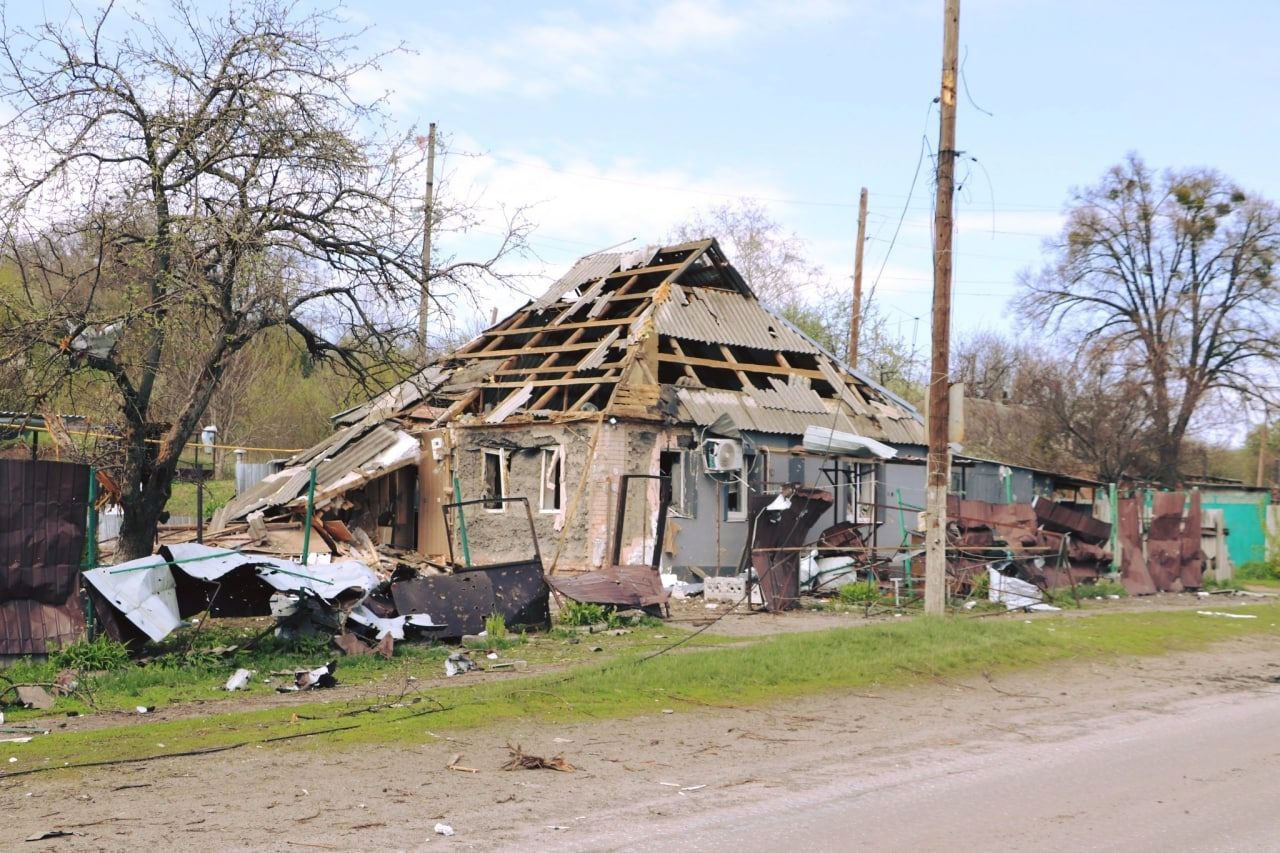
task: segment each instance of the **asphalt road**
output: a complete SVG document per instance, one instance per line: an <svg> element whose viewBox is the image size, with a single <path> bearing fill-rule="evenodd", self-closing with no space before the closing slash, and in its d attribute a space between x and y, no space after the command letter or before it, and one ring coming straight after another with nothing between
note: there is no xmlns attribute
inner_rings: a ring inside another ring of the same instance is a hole
<svg viewBox="0 0 1280 853"><path fill-rule="evenodd" d="M1280 690L1273 692L1204 697L1145 715L1119 714L1080 734L1049 742L1012 742L974 754L924 747L902 756L897 765L868 775L855 765L835 774L846 778L820 788L777 793L765 799L649 824L624 841L615 831L602 846L619 849L771 851L864 850L1025 850L1280 850Z"/></svg>

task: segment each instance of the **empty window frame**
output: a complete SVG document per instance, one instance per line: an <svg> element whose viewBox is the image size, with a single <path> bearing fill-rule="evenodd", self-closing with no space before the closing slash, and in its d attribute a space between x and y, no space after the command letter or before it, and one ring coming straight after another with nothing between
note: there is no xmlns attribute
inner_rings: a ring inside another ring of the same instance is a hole
<svg viewBox="0 0 1280 853"><path fill-rule="evenodd" d="M689 508L686 499L685 467L688 462L685 451L680 450L660 451L659 462L659 474L669 478L671 493L670 511L681 516L689 516Z"/></svg>
<svg viewBox="0 0 1280 853"><path fill-rule="evenodd" d="M877 480L876 475L876 467L872 465L854 465L853 468L849 493L850 504L847 519L862 524L874 522L877 518L876 495Z"/></svg>
<svg viewBox="0 0 1280 853"><path fill-rule="evenodd" d="M743 467L741 471L732 473L732 478L724 486L724 515L725 521L745 521L747 517L750 490L746 479L755 461L755 455L745 455L743 462Z"/></svg>
<svg viewBox="0 0 1280 853"><path fill-rule="evenodd" d="M539 507L541 512L548 513L560 512L563 508L564 478L564 448L562 444L552 448L544 448L541 453L540 500Z"/></svg>
<svg viewBox="0 0 1280 853"><path fill-rule="evenodd" d="M482 505L487 512L504 512L505 504L499 499L507 497L506 454L504 449L487 449L483 451L482 464L482 496L486 502Z"/></svg>

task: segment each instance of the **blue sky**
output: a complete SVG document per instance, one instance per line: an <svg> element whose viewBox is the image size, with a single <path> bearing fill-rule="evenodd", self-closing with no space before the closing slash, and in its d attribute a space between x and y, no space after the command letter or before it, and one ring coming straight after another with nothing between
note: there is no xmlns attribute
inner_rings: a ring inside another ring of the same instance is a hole
<svg viewBox="0 0 1280 853"><path fill-rule="evenodd" d="M340 12L370 51L406 47L357 79L357 96L387 95L394 121L404 126L437 121L453 152L440 166L450 195L473 202L482 220L467 238L443 237L441 250L474 257L497 239L504 211L527 205L536 256L514 265L534 292L582 255L629 239L654 243L700 210L745 196L759 200L784 227L800 236L830 281L846 287L853 267L858 188L871 191L865 280L878 282L878 301L903 339L927 340L931 283L932 150L936 145L943 0L630 0L419 2L353 0ZM1274 95L1280 87L1280 4L1261 0L1214 3L1143 0L963 0L960 25L963 80L958 119L959 174L954 321L959 335L979 328L1010 329L1015 320L1007 306L1017 272L1038 263L1043 239L1057 231L1070 187L1096 182L1106 168L1134 150L1155 167L1213 166L1264 197L1280 199L1280 174L1273 151L1280 126ZM65 2L11 9L11 17L67 15ZM521 293L488 292L481 302L508 311L524 301ZM126 9L162 8L161 0L119 0ZM212 13L226 6L213 0L195 0L196 7ZM902 230L888 252L900 216Z"/></svg>
<svg viewBox="0 0 1280 853"><path fill-rule="evenodd" d="M917 316L922 340L928 328L932 175L928 153L909 205L907 199L924 140L936 146L942 2L802 0L518 3L489 1L455 4L360 3L348 8L353 20L368 22L371 47L402 39L413 52L391 59L361 82L372 91L390 90L393 112L404 121L437 121L456 150L484 154L477 158L450 157L446 164L452 191L470 195L488 210L531 203L538 257L528 270L553 275L581 254L630 238L653 241L700 208L747 195L764 201L776 219L804 239L831 279L847 282L853 264L857 193L864 184L872 196L865 272L870 282L884 264L878 293L907 338ZM1274 41L1280 30L1280 3L1235 3L964 0L960 23L964 82L958 116L958 146L963 152L955 265L957 330L1010 327L1009 299L1017 271L1037 263L1042 239L1057 230L1069 188L1093 182L1131 150L1158 168L1212 165L1254 192L1280 199L1274 148L1280 124L1274 104L1280 73ZM885 253L905 204L906 216L891 255ZM496 297L505 309L520 299Z"/></svg>

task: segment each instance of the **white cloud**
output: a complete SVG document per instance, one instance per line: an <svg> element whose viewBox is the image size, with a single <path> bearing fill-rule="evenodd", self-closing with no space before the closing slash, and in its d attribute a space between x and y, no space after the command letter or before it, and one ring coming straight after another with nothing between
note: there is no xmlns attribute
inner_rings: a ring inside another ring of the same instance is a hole
<svg viewBox="0 0 1280 853"><path fill-rule="evenodd" d="M645 89L658 80L667 64L688 61L700 53L731 47L750 37L765 36L780 29L812 24L849 14L849 6L828 0L759 0L731 3L726 0L667 0L659 5L636 4L625 13L590 20L576 11L544 12L538 20L501 29L496 26L465 38L416 26L393 34L413 47L415 53L392 55L378 68L362 72L355 81L358 97L376 97L392 91L392 104L404 109L442 94L478 95L497 92L536 99L569 90L621 95Z"/></svg>

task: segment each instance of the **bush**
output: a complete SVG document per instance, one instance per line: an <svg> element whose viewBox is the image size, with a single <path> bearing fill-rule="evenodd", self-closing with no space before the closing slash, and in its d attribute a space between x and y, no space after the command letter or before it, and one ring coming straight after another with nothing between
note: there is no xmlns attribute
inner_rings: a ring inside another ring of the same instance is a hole
<svg viewBox="0 0 1280 853"><path fill-rule="evenodd" d="M588 626L608 621L606 609L604 605L567 601L558 614L557 619L563 624L570 626Z"/></svg>
<svg viewBox="0 0 1280 853"><path fill-rule="evenodd" d="M1280 565L1272 562L1250 561L1235 567L1234 578L1240 581L1273 581L1280 580Z"/></svg>
<svg viewBox="0 0 1280 853"><path fill-rule="evenodd" d="M873 579L868 581L848 584L839 588L838 596L841 603L852 605L867 605L877 603L880 599L880 591L877 583Z"/></svg>
<svg viewBox="0 0 1280 853"><path fill-rule="evenodd" d="M115 670L127 667L131 662L127 647L123 644L115 642L104 634L91 641L80 641L66 646L50 656L51 662L60 669L69 668L84 671Z"/></svg>

